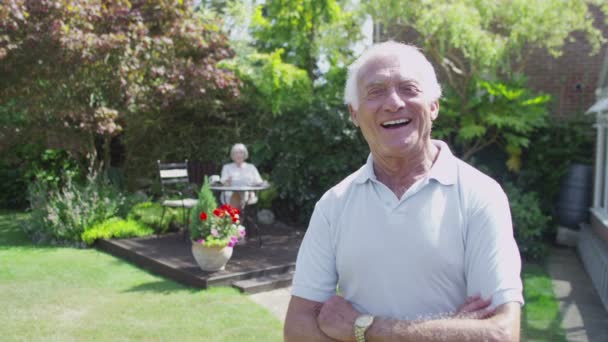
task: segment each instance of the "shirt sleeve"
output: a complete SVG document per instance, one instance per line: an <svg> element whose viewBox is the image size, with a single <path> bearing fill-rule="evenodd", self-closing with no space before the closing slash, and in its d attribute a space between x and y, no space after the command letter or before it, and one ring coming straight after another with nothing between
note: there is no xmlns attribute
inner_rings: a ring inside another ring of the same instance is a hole
<svg viewBox="0 0 608 342"><path fill-rule="evenodd" d="M221 173L221 182L225 182L230 176L230 173L228 164L224 164L226 165L223 165Z"/></svg>
<svg viewBox="0 0 608 342"><path fill-rule="evenodd" d="M253 178L253 184L259 184L263 182L263 181L256 166L252 164L250 164L251 166L251 171Z"/></svg>
<svg viewBox="0 0 608 342"><path fill-rule="evenodd" d="M292 295L313 301L319 302L323 302L327 300L336 293L337 280L338 278L336 268L335 251L332 247L332 242L329 222L320 208L319 203L316 204L309 226L299 250L296 265L295 275L293 280Z"/></svg>
<svg viewBox="0 0 608 342"><path fill-rule="evenodd" d="M469 218L466 240L465 263L467 283L467 296L480 295L484 298L492 298L492 307L496 307L509 302L515 302L524 303L522 292L522 283L520 275L521 269L521 260L518 248L514 238L510 211L507 197L498 184L494 184L497 190L490 192L494 195L487 196L474 207Z"/></svg>

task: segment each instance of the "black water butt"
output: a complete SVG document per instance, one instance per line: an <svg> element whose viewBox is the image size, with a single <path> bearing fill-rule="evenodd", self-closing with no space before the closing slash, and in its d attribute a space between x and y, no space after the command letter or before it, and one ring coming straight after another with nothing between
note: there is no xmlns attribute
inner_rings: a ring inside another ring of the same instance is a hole
<svg viewBox="0 0 608 342"><path fill-rule="evenodd" d="M591 203L593 180L592 182L593 171L591 166L583 164L573 164L568 169L566 175L562 178L557 207L557 220L559 225L570 228L578 229L581 222L589 222L589 210Z"/></svg>

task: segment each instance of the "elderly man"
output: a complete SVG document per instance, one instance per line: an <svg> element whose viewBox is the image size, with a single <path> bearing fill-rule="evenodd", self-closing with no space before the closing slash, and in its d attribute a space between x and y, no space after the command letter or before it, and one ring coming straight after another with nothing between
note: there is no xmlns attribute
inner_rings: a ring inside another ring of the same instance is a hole
<svg viewBox="0 0 608 342"><path fill-rule="evenodd" d="M402 340L407 341L482 341L497 340L515 341L519 339L520 308L523 302L520 274L521 262L513 235L508 201L500 186L492 179L455 157L445 143L430 139L432 123L438 116L441 90L431 63L414 47L393 42L373 45L350 66L345 92L345 101L349 107L353 123L360 128L371 152L365 165L328 191L317 203L299 253L284 333L287 341L335 340L348 341Z"/></svg>

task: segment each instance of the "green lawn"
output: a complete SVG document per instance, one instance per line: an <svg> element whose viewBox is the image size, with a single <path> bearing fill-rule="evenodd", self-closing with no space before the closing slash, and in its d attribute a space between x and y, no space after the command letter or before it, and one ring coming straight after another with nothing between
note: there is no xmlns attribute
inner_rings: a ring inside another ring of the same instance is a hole
<svg viewBox="0 0 608 342"><path fill-rule="evenodd" d="M219 288L203 291L195 290L148 273L122 260L93 249L33 246L19 228L23 214L0 212L0 320L0 335L3 341L21 340L34 341L40 340L81 341L103 340L188 341L282 341L282 323L267 311L233 289ZM536 265L524 265L525 304L522 318L522 341L565 341L564 332L560 327L561 317L552 290L550 279L542 268Z"/></svg>
<svg viewBox="0 0 608 342"><path fill-rule="evenodd" d="M93 249L80 249L57 247L34 247L18 227L24 215L4 212L0 214L0 320L0 335L3 341L23 340L32 341L48 340L65 341L123 340L172 341L282 341L282 323L263 308L231 288L216 288L205 291L192 289L148 273L122 260Z"/></svg>
<svg viewBox="0 0 608 342"><path fill-rule="evenodd" d="M522 316L522 341L551 341L553 342L566 341L564 330L560 326L562 318L559 312L559 305L554 295L550 278L544 269L538 265L528 264L523 267L524 294L526 303L523 309Z"/></svg>

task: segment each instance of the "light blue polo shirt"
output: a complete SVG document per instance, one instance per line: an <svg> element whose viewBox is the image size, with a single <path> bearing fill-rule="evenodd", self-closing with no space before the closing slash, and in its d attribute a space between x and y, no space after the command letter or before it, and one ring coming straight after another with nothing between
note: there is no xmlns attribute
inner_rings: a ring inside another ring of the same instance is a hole
<svg viewBox="0 0 608 342"><path fill-rule="evenodd" d="M292 295L314 301L323 302L335 294L337 284L343 296L359 311L377 316L405 319L433 318L454 313L468 296L480 295L484 298L491 297L493 307L512 301L523 303L520 256L513 234L510 212L506 195L495 181L454 156L444 142L433 140L440 152L427 177L416 182L399 200L388 187L378 181L373 170L373 160L371 154L365 165L325 193L316 205L298 255Z"/></svg>

